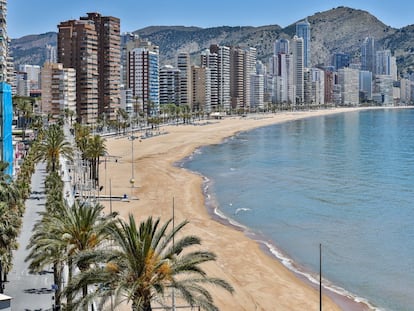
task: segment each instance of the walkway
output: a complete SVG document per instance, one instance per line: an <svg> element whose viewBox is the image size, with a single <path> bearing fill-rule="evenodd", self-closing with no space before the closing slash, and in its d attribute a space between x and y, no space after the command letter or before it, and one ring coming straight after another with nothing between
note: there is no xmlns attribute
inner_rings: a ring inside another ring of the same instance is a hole
<svg viewBox="0 0 414 311"><path fill-rule="evenodd" d="M29 242L34 224L41 217L37 214L44 210L45 199L44 186L44 181L46 174L46 165L43 163L37 165L31 181L32 193L30 197L26 202L26 210L23 219L23 224L21 233L18 239L19 249L14 252L14 263L12 271L8 275L8 283L5 284L5 294L12 297L12 310L23 311L37 311L52 310L53 298L53 292L51 289L53 282L53 274L51 269L41 274L30 274L28 270L28 263L24 262L29 252L26 248Z"/></svg>

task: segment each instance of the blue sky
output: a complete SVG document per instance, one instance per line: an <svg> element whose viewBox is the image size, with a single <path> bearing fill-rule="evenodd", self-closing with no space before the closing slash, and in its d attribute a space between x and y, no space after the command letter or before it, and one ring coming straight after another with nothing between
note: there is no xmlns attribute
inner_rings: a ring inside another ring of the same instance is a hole
<svg viewBox="0 0 414 311"><path fill-rule="evenodd" d="M7 21L9 37L16 38L31 34L38 34L50 31L57 31L57 25L62 21L79 18L89 12L98 12L104 15L111 15L121 19L121 32L132 31L149 26L162 25L177 25L206 27L223 26L258 26L276 24L285 27L303 18L319 11L323 11L340 6L345 6L368 11L387 25L398 28L414 24L414 1L410 0L397 1L381 0L351 0L347 1L325 0L287 0L283 1L271 0L256 0L252 1L240 0L210 0L206 1L186 0L70 0L9 0Z"/></svg>

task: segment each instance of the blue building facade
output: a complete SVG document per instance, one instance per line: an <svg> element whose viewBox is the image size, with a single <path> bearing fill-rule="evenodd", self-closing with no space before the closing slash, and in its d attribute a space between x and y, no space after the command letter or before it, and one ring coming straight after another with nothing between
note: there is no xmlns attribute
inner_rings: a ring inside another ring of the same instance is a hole
<svg viewBox="0 0 414 311"><path fill-rule="evenodd" d="M13 161L14 157L12 135L12 123L13 115L12 100L11 87L8 83L0 82L0 107L1 105L0 126L1 130L0 137L1 158L0 160L9 164L5 172L7 174L12 177L13 175Z"/></svg>
<svg viewBox="0 0 414 311"><path fill-rule="evenodd" d="M150 109L150 115L157 115L160 109L159 88L159 54L156 52L148 51L149 65L148 81L149 87L149 100L153 105Z"/></svg>
<svg viewBox="0 0 414 311"><path fill-rule="evenodd" d="M296 26L296 35L301 38L303 38L304 50L304 67L309 68L311 67L311 43L310 24L306 18L305 20L297 23Z"/></svg>

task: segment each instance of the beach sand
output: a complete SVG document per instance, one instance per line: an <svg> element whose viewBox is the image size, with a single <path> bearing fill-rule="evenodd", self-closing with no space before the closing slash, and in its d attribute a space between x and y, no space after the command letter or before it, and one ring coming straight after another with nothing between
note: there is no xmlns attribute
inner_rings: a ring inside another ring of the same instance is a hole
<svg viewBox="0 0 414 311"><path fill-rule="evenodd" d="M220 310L319 310L319 296L318 287L310 285L287 268L255 241L247 237L244 232L215 219L207 209L202 189L203 183L202 177L187 170L174 165L178 161L190 155L200 146L219 143L238 132L254 128L307 117L337 113L354 110L346 108L303 112L287 112L274 114L252 115L245 118L231 117L220 120L210 120L206 125L172 125L159 128L162 135L144 139L135 139L133 142L126 137L109 138L106 142L109 156L100 166L100 184L104 186L101 195L127 195L132 200L125 202L112 200L111 208L125 218L131 213L135 216L136 221L140 222L150 216L159 217L164 221L172 217L172 208L174 199L176 223L186 220L190 222L185 228L185 232L199 236L202 240L202 248L214 252L218 260L205 266L208 275L225 279L236 289L233 295L215 287L211 289L216 304ZM353 303L348 299L330 294L323 297L323 310L366 310L363 306ZM132 169L134 173L135 185L131 188ZM104 199L101 203L109 209L109 201ZM135 159L132 164L132 147Z"/></svg>

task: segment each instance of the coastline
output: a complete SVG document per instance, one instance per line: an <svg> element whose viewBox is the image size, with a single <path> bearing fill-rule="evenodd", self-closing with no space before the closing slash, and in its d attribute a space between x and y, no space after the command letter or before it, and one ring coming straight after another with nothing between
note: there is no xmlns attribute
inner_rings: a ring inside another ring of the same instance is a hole
<svg viewBox="0 0 414 311"><path fill-rule="evenodd" d="M247 118L233 117L218 120L202 126L184 125L162 127L161 132L165 134L142 140L128 141L126 137L107 139L108 154L120 160L106 162L100 168L100 184L104 185L105 194L109 194L108 175L111 182L111 195L129 194L130 202L112 201L112 208L125 218L131 212L138 222L149 216L160 217L164 221L172 216L172 205L174 199L176 220L181 221L185 219L191 221L186 229L190 232L202 238L202 247L216 253L217 261L205 267L209 275L222 277L232 284L236 291L233 296L223 291L211 290L219 310L298 310L310 310L319 305L319 292L313 283L304 276L289 270L267 244L250 236L246 231L215 215L211 207L206 206L206 199L203 190L204 181L202 176L175 164L190 156L201 146L220 143L225 139L241 132L264 126L311 117L361 110L367 108L341 108L336 109L300 112L285 112L276 114L254 115ZM324 310L370 310L365 304L355 302L352 298L325 290L323 300ZM135 186L131 187L130 180L133 170L135 178ZM109 210L109 201L102 202ZM133 162L131 149L135 150Z"/></svg>

